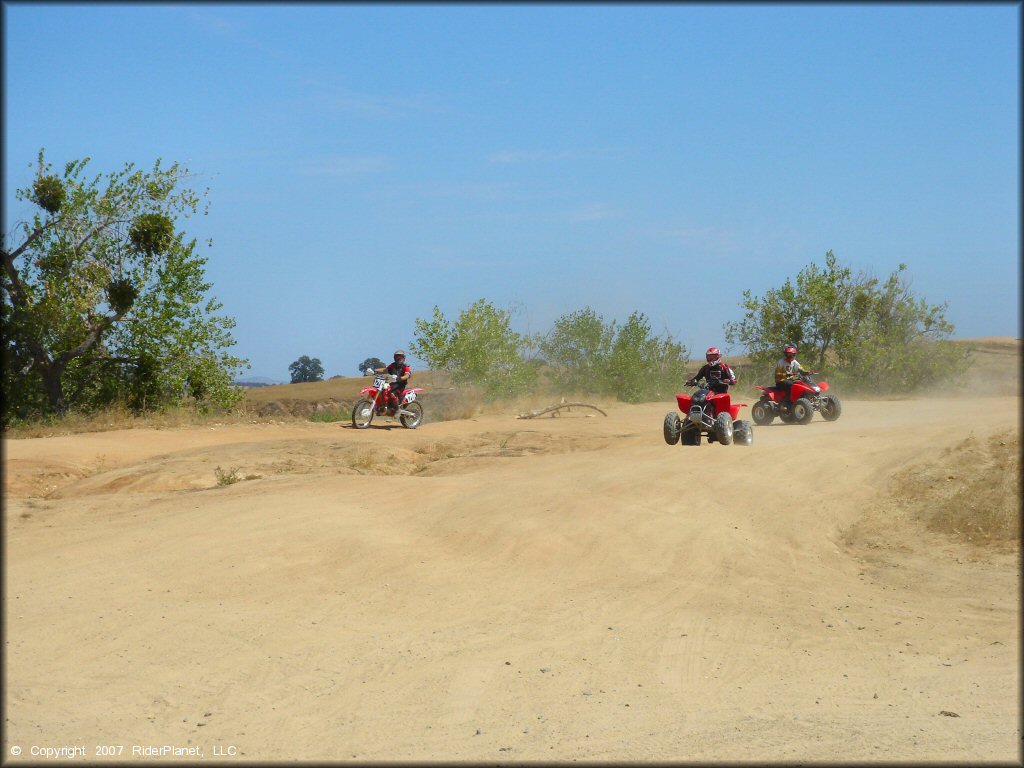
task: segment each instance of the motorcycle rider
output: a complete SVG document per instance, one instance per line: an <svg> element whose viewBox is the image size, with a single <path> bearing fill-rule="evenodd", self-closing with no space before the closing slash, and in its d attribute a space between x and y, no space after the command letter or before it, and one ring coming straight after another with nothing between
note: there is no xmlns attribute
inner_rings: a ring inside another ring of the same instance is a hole
<svg viewBox="0 0 1024 768"><path fill-rule="evenodd" d="M783 357L778 361L775 373L776 388L785 391L788 397L792 384L800 379L801 374L810 373L796 360L797 348L795 344L787 343L783 350Z"/></svg>
<svg viewBox="0 0 1024 768"><path fill-rule="evenodd" d="M726 393L730 385L735 385L737 381L736 375L729 365L722 359L722 355L719 349L711 346L706 352L706 364L699 370L695 376L685 382L685 386L695 386L698 380L703 379L707 382L710 389L716 393Z"/></svg>
<svg viewBox="0 0 1024 768"><path fill-rule="evenodd" d="M402 400L408 381L411 376L411 368L405 363L406 353L400 349L395 351L393 356L394 362L385 367L373 369L374 373L386 373L396 375L397 379L391 386L389 393L388 409L389 413L397 412Z"/></svg>

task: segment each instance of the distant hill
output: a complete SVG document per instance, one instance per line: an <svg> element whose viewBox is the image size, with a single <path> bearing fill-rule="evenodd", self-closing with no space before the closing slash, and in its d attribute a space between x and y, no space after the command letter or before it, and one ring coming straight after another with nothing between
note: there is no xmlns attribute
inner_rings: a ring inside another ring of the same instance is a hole
<svg viewBox="0 0 1024 768"><path fill-rule="evenodd" d="M251 377L253 378L237 380L233 382L236 386L246 388L259 387L280 385L286 383L278 380L274 380L266 377Z"/></svg>

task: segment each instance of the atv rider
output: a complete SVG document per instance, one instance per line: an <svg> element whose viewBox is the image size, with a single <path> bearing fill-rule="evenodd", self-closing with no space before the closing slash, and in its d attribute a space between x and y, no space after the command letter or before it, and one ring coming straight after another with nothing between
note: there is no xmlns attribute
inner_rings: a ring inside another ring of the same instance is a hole
<svg viewBox="0 0 1024 768"><path fill-rule="evenodd" d="M785 345L782 358L778 361L775 374L776 389L784 391L788 397L793 383L799 380L802 374L809 373L796 359L797 347L791 343Z"/></svg>
<svg viewBox="0 0 1024 768"><path fill-rule="evenodd" d="M374 373L386 373L396 375L397 379L391 386L389 394L388 409L389 413L396 412L400 406L408 381L411 376L411 369L405 362L406 356L404 350L396 350L393 357L394 362L385 367L373 369Z"/></svg>
<svg viewBox="0 0 1024 768"><path fill-rule="evenodd" d="M685 382L685 386L696 386L697 380L704 379L712 391L719 394L727 392L730 385L735 385L737 381L736 373L722 359L722 355L719 349L711 346L706 352L706 364L699 370L695 376Z"/></svg>

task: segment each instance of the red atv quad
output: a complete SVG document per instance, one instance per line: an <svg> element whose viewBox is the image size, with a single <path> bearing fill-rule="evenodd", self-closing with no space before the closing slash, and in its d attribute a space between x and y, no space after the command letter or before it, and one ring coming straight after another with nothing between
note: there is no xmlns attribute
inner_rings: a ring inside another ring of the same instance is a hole
<svg viewBox="0 0 1024 768"><path fill-rule="evenodd" d="M834 421L840 417L842 405L838 397L833 394L823 394L829 390L829 385L823 381L815 382L811 377L814 371L801 374L799 379L793 383L788 393L781 387L769 387L755 386L764 393L750 411L754 423L760 426L769 425L777 415L785 423L808 424L812 419L815 411L819 411L827 421Z"/></svg>
<svg viewBox="0 0 1024 768"><path fill-rule="evenodd" d="M682 420L675 410L666 414L663 427L664 440L670 445L677 443L694 446L700 445L703 435L710 442L718 442L724 445L733 444L747 446L752 444L752 425L747 420L736 420L739 410L745 403L732 404L729 393L714 393L704 384L692 394L679 393L675 395L679 409L685 415Z"/></svg>

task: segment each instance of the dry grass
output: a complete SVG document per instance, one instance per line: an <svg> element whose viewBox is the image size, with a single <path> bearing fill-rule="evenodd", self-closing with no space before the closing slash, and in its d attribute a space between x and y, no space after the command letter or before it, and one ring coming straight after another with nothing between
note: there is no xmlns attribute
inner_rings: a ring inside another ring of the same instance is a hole
<svg viewBox="0 0 1024 768"><path fill-rule="evenodd" d="M93 413L70 412L62 417L52 417L42 420L11 425L5 431L5 437L12 439L36 438L130 429L167 429L239 423L249 423L268 420L243 403L236 411L201 413L192 408L184 406L138 415L123 407L114 407Z"/></svg>
<svg viewBox="0 0 1024 768"><path fill-rule="evenodd" d="M348 455L346 465L353 469L361 471L373 471L378 465L382 463L381 458L377 451L371 450L361 450Z"/></svg>

